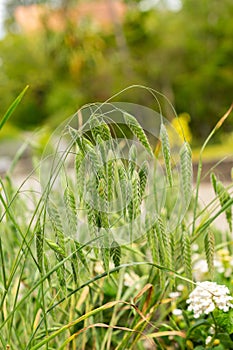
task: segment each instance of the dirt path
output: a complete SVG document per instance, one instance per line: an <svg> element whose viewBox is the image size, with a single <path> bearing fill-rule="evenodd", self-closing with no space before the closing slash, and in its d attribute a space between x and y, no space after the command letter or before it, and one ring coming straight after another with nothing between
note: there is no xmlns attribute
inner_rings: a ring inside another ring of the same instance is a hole
<svg viewBox="0 0 233 350"><path fill-rule="evenodd" d="M202 183L200 187L199 194L199 199L200 205L204 208L210 203L214 200L215 196L216 197L211 183ZM228 225L225 216L224 212L214 221L214 225L218 228L222 230L229 230ZM211 216L219 210L219 202L220 201L216 200L212 203L214 204L209 208L208 209L209 213L211 211ZM216 207L216 205L218 210L214 210L212 213L211 208ZM230 185L230 183L223 183L226 187ZM233 188L231 188L231 193L233 192Z"/></svg>
<svg viewBox="0 0 233 350"><path fill-rule="evenodd" d="M200 186L199 191L199 202L201 207L203 208L208 207L206 210L206 215L209 211L212 217L216 211L218 211L213 209L216 208L216 206L219 211L219 201L217 200L213 201L215 197L215 194L213 189L212 184L211 184L207 182L203 182ZM31 189L36 192L40 193L41 189L40 184L36 176L31 176L24 184L21 189L21 193L23 191L27 191ZM214 225L218 228L222 230L227 230L228 226L226 221L225 214L223 213L214 221ZM15 185L17 189L25 180L25 175L21 174L20 175L14 178L14 185ZM229 183L224 183L225 186L229 186L231 184ZM193 186L194 192L195 195L195 185ZM233 187L232 187L230 192L233 193ZM207 206L211 203L212 202L211 206Z"/></svg>
<svg viewBox="0 0 233 350"><path fill-rule="evenodd" d="M210 185L209 178L210 178L209 173L213 167L213 163L204 163L203 166L203 170L202 174L208 174L201 183L199 191L199 197L200 205L204 208L215 198L215 194L211 184ZM21 185L26 177L32 167L31 160L30 162L28 157L19 161L14 172L13 182L17 189ZM230 179L231 169L233 165L231 160L227 162L224 162L215 167L214 171L218 177L224 182L224 185L228 186L230 183ZM31 176L25 183L20 191L27 191L30 189L36 192L40 192L40 185L36 176ZM224 214L222 214L215 220L214 224L220 229L228 230L228 226ZM9 168L10 164L10 160L0 156L0 175L3 175L5 171ZM212 207L209 207L209 212L213 206L219 206L219 202L215 201ZM194 163L194 178L196 177L197 167ZM233 187L230 192L233 194ZM211 217L216 210L211 213ZM195 190L195 184L194 187Z"/></svg>

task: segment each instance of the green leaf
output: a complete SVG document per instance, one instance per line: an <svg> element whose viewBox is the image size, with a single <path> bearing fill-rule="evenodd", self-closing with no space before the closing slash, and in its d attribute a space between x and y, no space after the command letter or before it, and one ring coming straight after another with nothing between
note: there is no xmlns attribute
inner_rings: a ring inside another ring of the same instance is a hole
<svg viewBox="0 0 233 350"><path fill-rule="evenodd" d="M214 316L217 323L220 328L229 334L232 334L233 332L233 310L231 309L227 312L225 312L221 310L216 309L214 312Z"/></svg>
<svg viewBox="0 0 233 350"><path fill-rule="evenodd" d="M204 319L201 319L197 321L188 329L187 334L187 339L190 338L190 337L192 333L193 332L198 328L204 325L207 326L211 325L210 324L209 321Z"/></svg>
<svg viewBox="0 0 233 350"><path fill-rule="evenodd" d="M233 347L233 342L230 337L229 334L225 333L218 333L217 337L220 341L221 346L222 344L222 350L224 345L224 349L232 349ZM216 349L217 349L217 347L213 348Z"/></svg>
<svg viewBox="0 0 233 350"><path fill-rule="evenodd" d="M29 87L29 85L27 85L24 89L13 102L8 109L3 117L0 122L0 131L4 125L13 113L16 108L21 101L24 95Z"/></svg>

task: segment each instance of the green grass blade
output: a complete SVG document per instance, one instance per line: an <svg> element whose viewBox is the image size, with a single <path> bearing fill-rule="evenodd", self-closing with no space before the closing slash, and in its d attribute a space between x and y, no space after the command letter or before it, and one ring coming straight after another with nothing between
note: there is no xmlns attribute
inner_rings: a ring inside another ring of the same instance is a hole
<svg viewBox="0 0 233 350"><path fill-rule="evenodd" d="M226 113L220 119L212 130L211 132L205 141L200 151L199 158L197 175L196 180L196 192L194 204L193 218L194 216L192 227L192 234L194 234L196 222L196 218L198 203L199 189L201 180L202 168L203 163L202 159L204 151L211 138L212 138L217 131L222 125L231 113L233 109L233 104L232 104Z"/></svg>
<svg viewBox="0 0 233 350"><path fill-rule="evenodd" d="M29 87L29 85L27 85L24 89L13 102L8 109L3 117L0 122L0 131L4 125L13 113L16 108L21 101L24 95Z"/></svg>

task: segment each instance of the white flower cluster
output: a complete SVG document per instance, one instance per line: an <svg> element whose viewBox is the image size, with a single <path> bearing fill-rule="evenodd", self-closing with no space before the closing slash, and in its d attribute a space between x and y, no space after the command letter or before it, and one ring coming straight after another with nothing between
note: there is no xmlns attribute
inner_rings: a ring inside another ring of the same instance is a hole
<svg viewBox="0 0 233 350"><path fill-rule="evenodd" d="M217 308L225 312L229 311L229 308L233 307L233 305L231 302L233 299L229 294L230 292L228 288L224 285L219 285L215 282L204 281L206 282L198 282L196 288L191 292L187 303L191 305L188 306L188 310L194 312L194 317L199 318L203 314L208 314Z"/></svg>

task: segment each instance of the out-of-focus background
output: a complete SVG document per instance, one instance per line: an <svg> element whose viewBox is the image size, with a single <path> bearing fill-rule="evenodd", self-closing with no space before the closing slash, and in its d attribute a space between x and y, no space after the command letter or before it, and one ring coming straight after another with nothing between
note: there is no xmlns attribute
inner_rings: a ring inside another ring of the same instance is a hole
<svg viewBox="0 0 233 350"><path fill-rule="evenodd" d="M226 111L232 103L233 79L233 0L94 0L0 0L0 115L2 116L13 100L26 85L30 85L28 92L10 120L1 132L0 139L17 139L20 130L34 130L38 127L46 126L47 130L52 130L86 103L105 100L117 92L132 84L142 84L157 90L166 96L173 105L177 113L182 115L184 126L188 128L194 145L201 144L218 120ZM232 150L233 136L233 122L231 117L224 125L221 134L216 136L212 156L218 154L221 150ZM118 99L155 108L155 102L151 95L139 89L133 89L122 95ZM164 105L163 110L167 119L171 120L175 115Z"/></svg>

